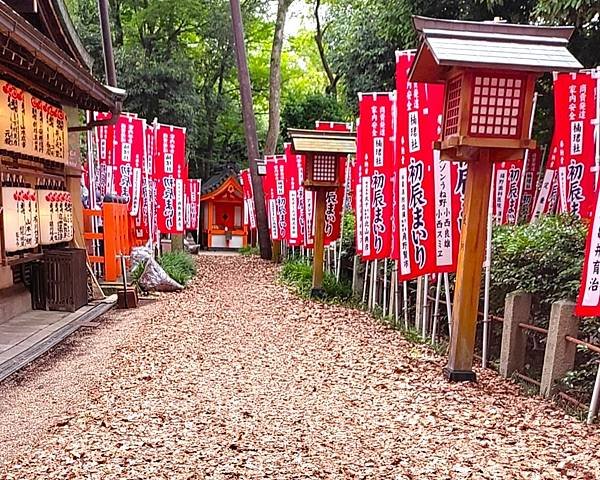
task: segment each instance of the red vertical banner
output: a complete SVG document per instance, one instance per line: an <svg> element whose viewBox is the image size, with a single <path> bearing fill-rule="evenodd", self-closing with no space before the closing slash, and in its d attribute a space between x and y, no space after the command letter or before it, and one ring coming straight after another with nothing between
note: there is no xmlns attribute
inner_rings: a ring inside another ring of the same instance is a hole
<svg viewBox="0 0 600 480"><path fill-rule="evenodd" d="M523 166L523 160L514 160L512 161L500 162L494 165L493 205L493 211L494 221L496 225L515 224L517 219L517 213L519 206L519 195L521 184L521 178Z"/></svg>
<svg viewBox="0 0 600 480"><path fill-rule="evenodd" d="M534 204L531 215L530 222L535 222L543 215L554 213L558 202L559 189L558 172L558 160L557 160L559 148L553 139L549 152L548 159L544 173L541 179L539 188L536 193Z"/></svg>
<svg viewBox="0 0 600 480"><path fill-rule="evenodd" d="M363 243L364 239L363 216L362 178L363 158L364 157L363 150L363 139L360 118L357 122L356 144L357 151L355 160L353 165L352 172L354 190L353 194L355 218L355 236L356 254L363 256Z"/></svg>
<svg viewBox="0 0 600 480"><path fill-rule="evenodd" d="M142 185L142 175L145 158L145 139L146 121L132 116L120 116L115 126L114 159L114 185L118 196L126 199L131 216L137 216L140 209Z"/></svg>
<svg viewBox="0 0 600 480"><path fill-rule="evenodd" d="M396 73L397 89L397 128L396 141L398 224L399 239L398 256L400 263L399 276L401 280L408 280L424 274L455 271L460 238L466 169L465 165L440 160L439 152L433 150L433 144L440 136L444 95L442 86L433 84L412 83L408 81L408 75L414 56L412 51L398 52Z"/></svg>
<svg viewBox="0 0 600 480"><path fill-rule="evenodd" d="M244 224L249 226L252 230L256 229L256 218L254 208L254 198L253 189L251 181L250 170L246 169L241 171L240 172L240 182L242 186L244 199Z"/></svg>
<svg viewBox="0 0 600 480"><path fill-rule="evenodd" d="M95 127L94 132L97 147L98 167L96 174L96 182L101 198L104 198L105 195L113 193L113 165L114 143L114 125ZM100 112L94 114L94 118L99 121L109 119L112 115Z"/></svg>
<svg viewBox="0 0 600 480"><path fill-rule="evenodd" d="M154 238L156 230L156 186L154 180L154 172L155 140L155 126L146 124L145 133L145 157L143 165L142 174L141 205L136 220L136 236L140 239Z"/></svg>
<svg viewBox="0 0 600 480"><path fill-rule="evenodd" d="M524 166L524 170L522 178L522 191L519 210L519 223L525 223L529 221L533 212L534 202L537 193L538 179L541 163L541 152L539 148L534 150L529 151L526 165Z"/></svg>
<svg viewBox="0 0 600 480"><path fill-rule="evenodd" d="M593 219L588 232L580 288L575 312L579 316L590 316L588 317L600 316L600 195L597 195Z"/></svg>
<svg viewBox="0 0 600 480"><path fill-rule="evenodd" d="M370 210L367 223L363 210L363 232L367 227L370 232L362 234L364 239L368 238L367 249L363 244L363 255L366 260L390 258L393 249L392 220L394 216L393 183L394 173L394 123L395 93L381 93L373 94L367 93L359 96L360 127L361 135L360 159L365 175L363 179L363 201L362 208ZM364 182L364 178L369 178L368 183Z"/></svg>
<svg viewBox="0 0 600 480"><path fill-rule="evenodd" d="M595 194L595 175L594 122L596 115L596 80L588 71L578 73L564 73L558 74L554 82L555 108L555 126L551 155L555 156L554 162L557 163L560 211L570 213L579 218L591 218L593 213Z"/></svg>
<svg viewBox="0 0 600 480"><path fill-rule="evenodd" d="M198 222L200 198L201 180L197 179L188 179L185 183L185 231L196 231L198 227Z"/></svg>
<svg viewBox="0 0 600 480"><path fill-rule="evenodd" d="M343 210L346 192L345 184L346 180L346 169L347 159L345 156L340 163L338 174L338 182L340 186L336 190L328 191L326 195L325 218L325 226L324 245L326 246L338 240L341 235L341 227L343 219ZM316 129L322 131L343 131L348 132L352 131L352 124L341 122L316 121Z"/></svg>
<svg viewBox="0 0 600 480"><path fill-rule="evenodd" d="M285 188L285 166L286 160L285 156L278 155L266 157L266 173L263 179L263 186L271 239L279 241L287 240L289 231L288 212Z"/></svg>
<svg viewBox="0 0 600 480"><path fill-rule="evenodd" d="M156 127L156 141L155 160L156 200L157 229L162 233L184 233L184 185L187 171L186 160L186 133L185 128L159 124Z"/></svg>
<svg viewBox="0 0 600 480"><path fill-rule="evenodd" d="M298 155L293 153L291 144L285 144L285 157L286 161L285 172L286 190L288 202L288 216L289 220L288 225L288 243L292 246L299 246L304 244L304 191L303 182L304 160L302 155Z"/></svg>

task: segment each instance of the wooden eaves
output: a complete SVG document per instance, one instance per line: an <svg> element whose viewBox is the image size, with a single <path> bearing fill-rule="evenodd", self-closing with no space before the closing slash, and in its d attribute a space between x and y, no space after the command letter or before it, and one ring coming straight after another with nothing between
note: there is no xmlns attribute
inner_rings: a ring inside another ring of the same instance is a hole
<svg viewBox="0 0 600 480"><path fill-rule="evenodd" d="M41 33L5 3L0 0L0 74L6 79L52 103L71 106L86 110L119 113L121 103L125 96L125 91L105 86L98 82L86 68L70 57L50 39Z"/></svg>
<svg viewBox="0 0 600 480"><path fill-rule="evenodd" d="M344 155L342 154L356 154L356 135L354 132L332 131L309 130L301 129L288 129L288 133L291 138L293 151L299 154L330 153Z"/></svg>

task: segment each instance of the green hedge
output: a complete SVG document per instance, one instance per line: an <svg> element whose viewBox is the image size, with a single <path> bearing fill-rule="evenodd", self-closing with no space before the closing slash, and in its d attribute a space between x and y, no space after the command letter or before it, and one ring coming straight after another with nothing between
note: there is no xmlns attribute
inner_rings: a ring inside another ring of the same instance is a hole
<svg viewBox="0 0 600 480"><path fill-rule="evenodd" d="M502 313L506 294L516 290L523 290L533 294L533 318L536 324L547 326L552 303L559 300L569 299L574 300L578 294L587 230L585 223L570 216L546 216L535 224L495 227L493 235L493 247L491 289L490 295L492 311Z"/></svg>

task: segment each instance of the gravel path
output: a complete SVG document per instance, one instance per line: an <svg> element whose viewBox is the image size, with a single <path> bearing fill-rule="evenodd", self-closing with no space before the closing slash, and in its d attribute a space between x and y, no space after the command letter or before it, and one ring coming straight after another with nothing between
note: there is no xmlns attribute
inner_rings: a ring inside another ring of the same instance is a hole
<svg viewBox="0 0 600 480"><path fill-rule="evenodd" d="M553 478L600 478L600 430L579 423L540 399L521 396L518 388L488 372L480 372L478 385L448 384L440 376L444 360L425 348L412 345L359 311L301 301L276 284L276 268L259 260L241 257L203 256L199 258L199 276L190 289L135 311L111 313L102 327L79 333L51 354L0 387L0 478L19 479L336 479Z"/></svg>

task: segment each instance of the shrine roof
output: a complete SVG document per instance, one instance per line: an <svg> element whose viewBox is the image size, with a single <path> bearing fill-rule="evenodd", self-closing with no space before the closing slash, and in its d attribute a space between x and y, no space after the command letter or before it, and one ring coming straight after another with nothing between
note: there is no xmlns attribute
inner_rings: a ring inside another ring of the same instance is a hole
<svg viewBox="0 0 600 480"><path fill-rule="evenodd" d="M202 182L201 193L202 196L212 193L219 189L227 180L233 177L235 181L239 183L237 179L238 179L238 172L232 167L228 167L220 172L212 176L205 181Z"/></svg>
<svg viewBox="0 0 600 480"><path fill-rule="evenodd" d="M567 49L568 42L573 32L573 27L564 27L519 25L497 22L477 22L434 19L415 16L413 20L415 28L420 35L422 41L410 74L411 81L431 81L432 76L438 78L442 76L437 71L432 75L432 68L459 66L475 68L487 68L517 70L533 72L564 71L573 71L583 67Z"/></svg>

